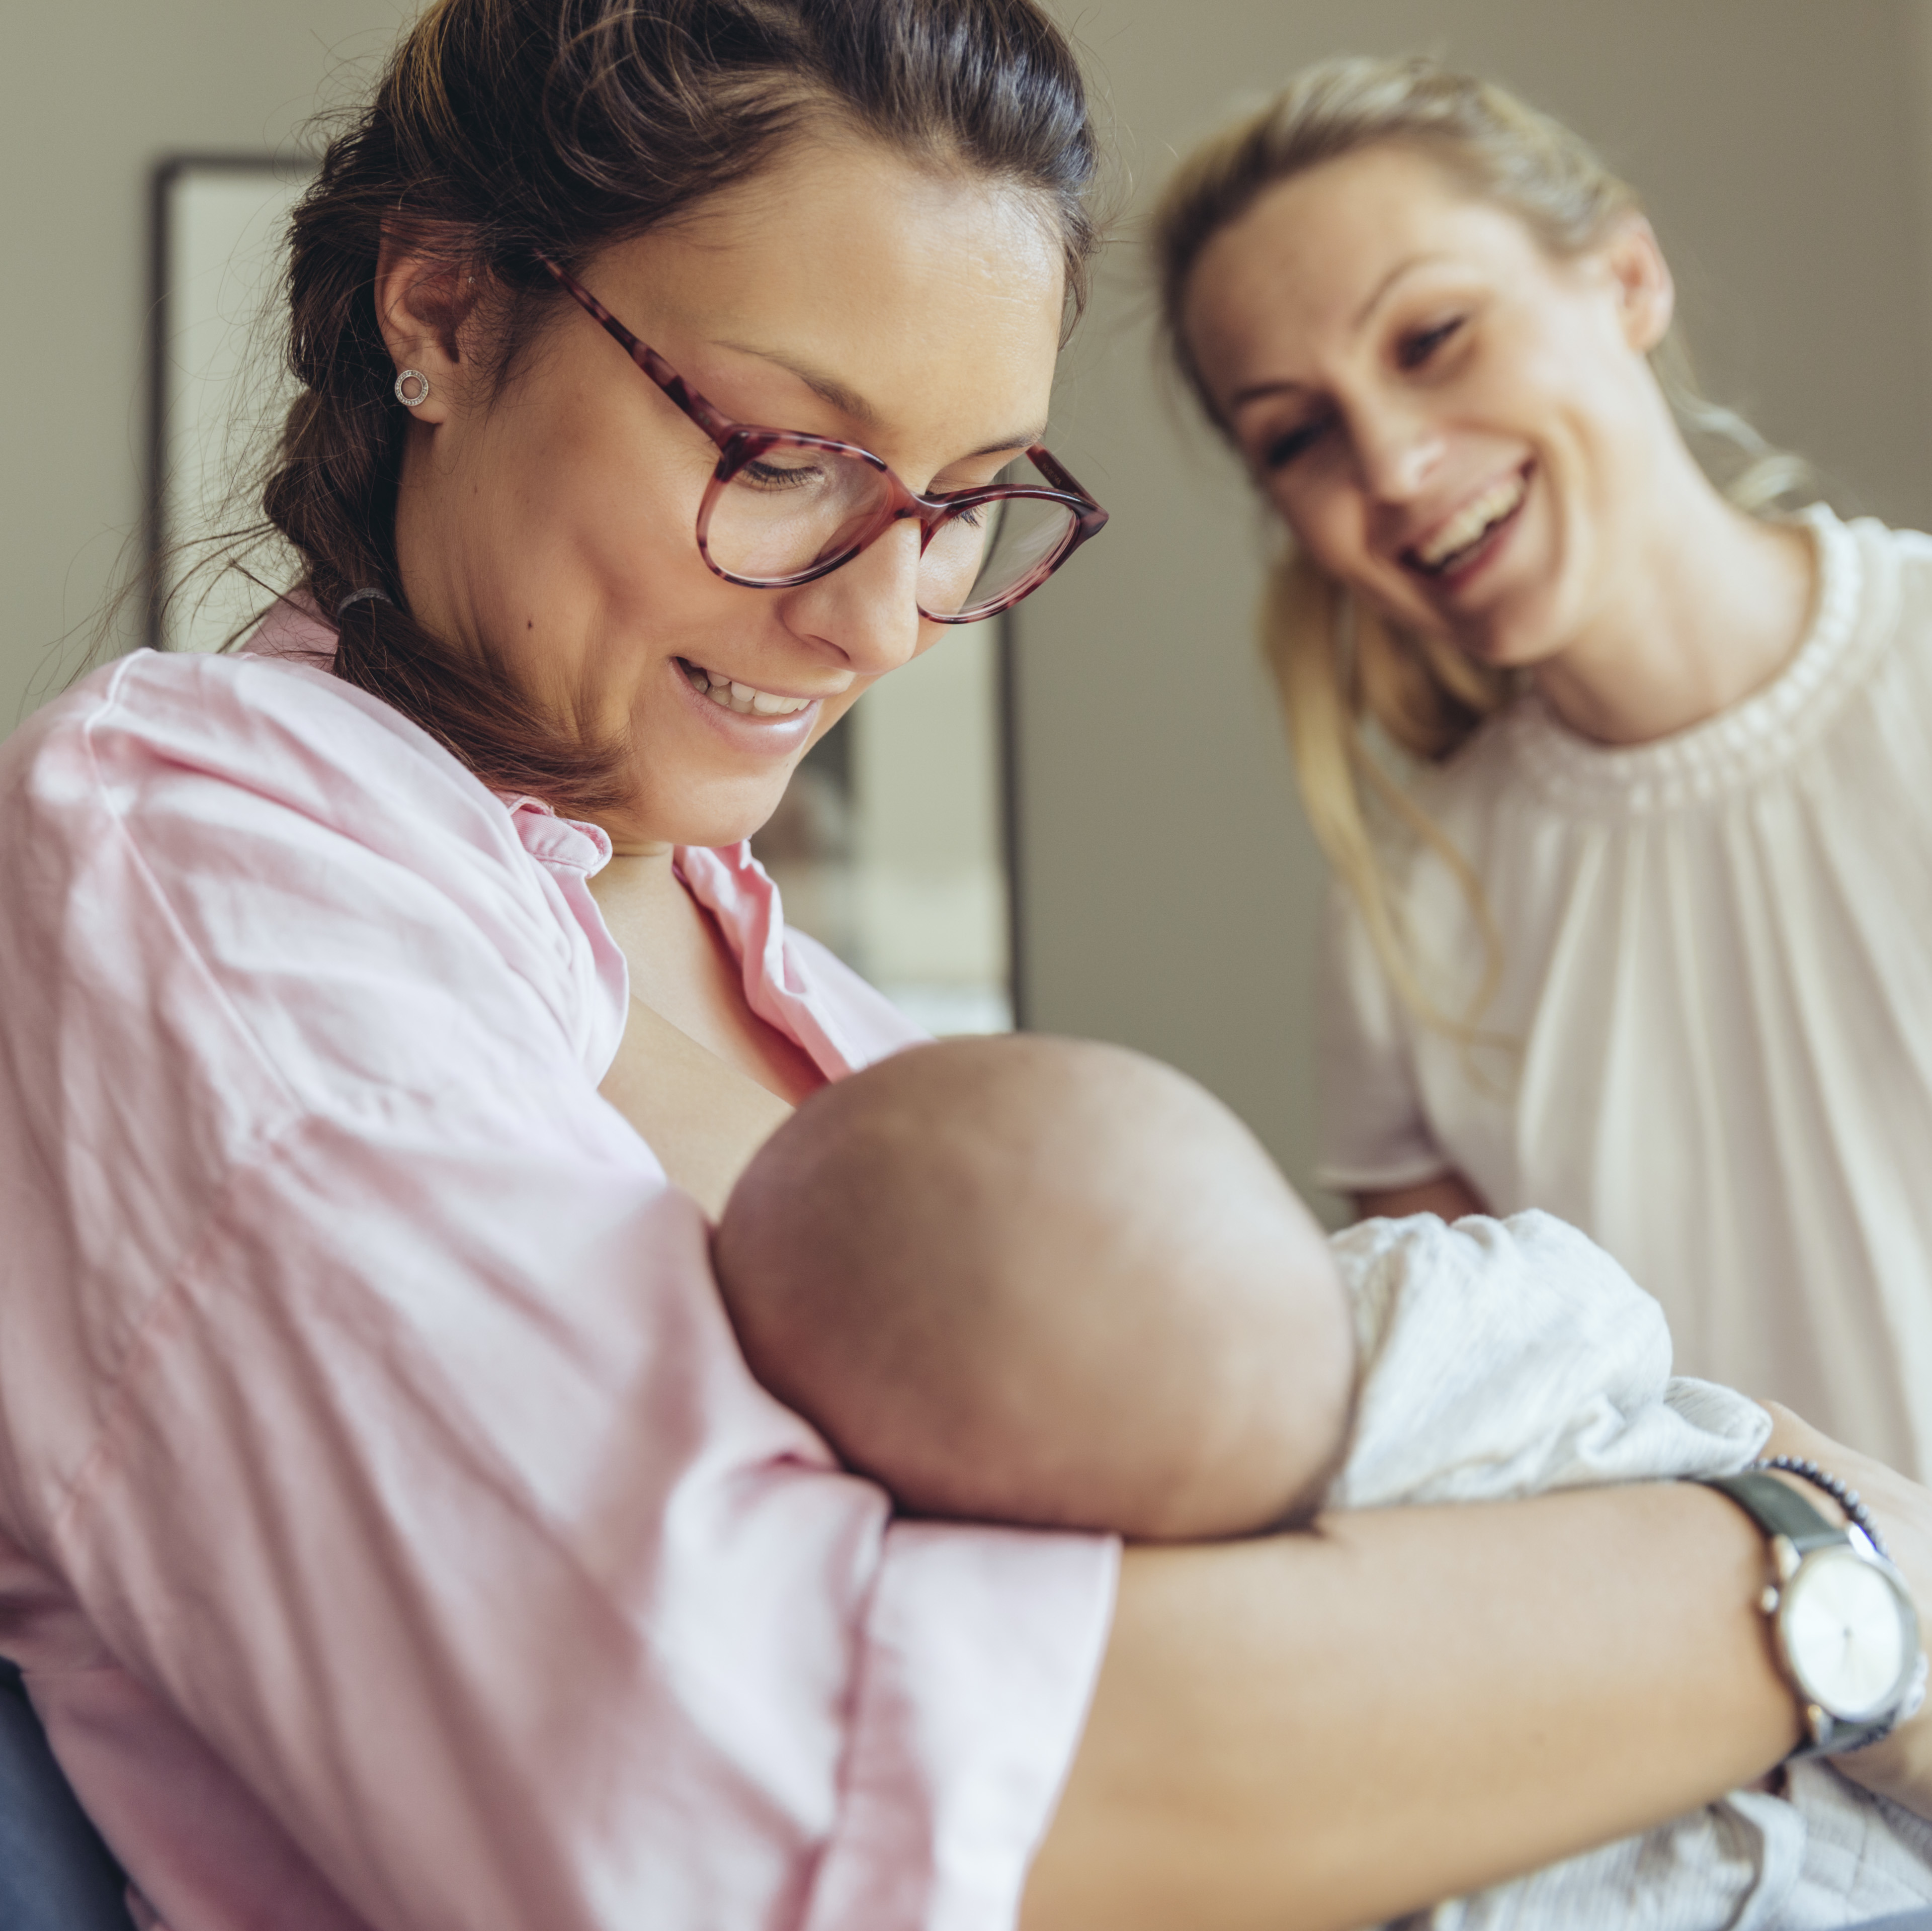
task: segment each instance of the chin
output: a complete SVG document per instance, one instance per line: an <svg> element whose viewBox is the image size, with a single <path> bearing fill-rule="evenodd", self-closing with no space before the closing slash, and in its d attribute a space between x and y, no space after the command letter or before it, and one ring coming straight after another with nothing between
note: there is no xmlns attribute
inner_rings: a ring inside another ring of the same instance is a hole
<svg viewBox="0 0 1932 1931"><path fill-rule="evenodd" d="M678 845L715 848L732 847L755 835L769 822L782 799L785 787L782 784L772 787L758 787L755 795L747 796L737 787L726 787L736 796L680 799L676 809L656 814L665 828L658 835L664 840Z"/></svg>
<svg viewBox="0 0 1932 1931"><path fill-rule="evenodd" d="M757 833L771 817L783 795L783 785L767 791L761 786L756 798L679 796L675 793L640 796L628 807L598 814L598 822L620 847L672 846L722 849L734 846Z"/></svg>
<svg viewBox="0 0 1932 1931"><path fill-rule="evenodd" d="M1457 640L1459 647L1477 661L1497 670L1529 670L1563 654L1570 633L1546 607L1514 614L1486 628L1478 637Z"/></svg>
<svg viewBox="0 0 1932 1931"><path fill-rule="evenodd" d="M1568 632L1554 606L1557 600L1546 591L1537 589L1499 599L1498 607L1459 623L1438 628L1435 634L1468 659L1493 670L1527 670L1562 652Z"/></svg>
<svg viewBox="0 0 1932 1931"><path fill-rule="evenodd" d="M1523 635L1520 632L1499 629L1474 634L1454 635L1447 639L1461 655L1486 669L1499 671L1528 670L1553 653L1552 648L1539 637Z"/></svg>

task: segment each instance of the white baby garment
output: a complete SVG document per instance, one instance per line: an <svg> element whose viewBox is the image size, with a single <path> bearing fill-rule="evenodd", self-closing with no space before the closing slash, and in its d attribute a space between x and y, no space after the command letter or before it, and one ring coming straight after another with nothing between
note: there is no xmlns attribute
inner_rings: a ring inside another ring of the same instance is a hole
<svg viewBox="0 0 1932 1931"><path fill-rule="evenodd" d="M1450 1227L1434 1216L1364 1222L1336 1237L1334 1252L1356 1308L1362 1384L1355 1439L1329 1501L1336 1508L1510 1499L1568 1487L1737 1472L1758 1455L1770 1431L1766 1412L1734 1390L1671 1375L1671 1339L1660 1307L1586 1236L1549 1215L1531 1211L1503 1221L1473 1216ZM1825 1763L1792 1765L1784 1795L1742 1791L1656 1829L1400 1921L1403 1931L1830 1931L1932 1903L1932 1825L1852 1784Z"/></svg>

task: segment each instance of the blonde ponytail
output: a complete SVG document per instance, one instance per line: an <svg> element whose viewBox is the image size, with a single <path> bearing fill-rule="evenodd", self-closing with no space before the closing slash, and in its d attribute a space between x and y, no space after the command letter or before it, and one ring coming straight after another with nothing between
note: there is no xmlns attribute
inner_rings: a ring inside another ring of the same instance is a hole
<svg viewBox="0 0 1932 1931"><path fill-rule="evenodd" d="M1264 592L1260 631L1264 656L1282 697L1300 791L1315 836L1355 902L1371 943L1403 1003L1425 1021L1474 1043L1474 1021L1492 997L1502 969L1501 940L1476 874L1464 855L1418 805L1364 729L1364 718L1375 719L1394 750L1430 762L1446 756L1511 694L1510 678L1438 647L1419 646L1357 607L1348 593L1301 554L1291 550L1276 565ZM1484 976L1466 1015L1447 1013L1427 991L1364 805L1370 802L1433 853L1459 881L1483 931L1486 955Z"/></svg>

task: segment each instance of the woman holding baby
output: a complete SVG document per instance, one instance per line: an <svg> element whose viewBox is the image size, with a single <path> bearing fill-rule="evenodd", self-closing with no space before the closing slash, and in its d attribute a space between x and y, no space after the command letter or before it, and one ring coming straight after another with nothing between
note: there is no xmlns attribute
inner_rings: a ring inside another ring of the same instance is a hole
<svg viewBox="0 0 1932 1931"><path fill-rule="evenodd" d="M1636 199L1571 134L1497 91L1421 62L1338 61L1318 68L1187 161L1166 193L1157 244L1171 338L1192 388L1279 515L1288 537L1264 619L1310 815L1336 877L1323 1025L1324 1180L1372 1213L1546 1208L1594 1234L1664 1303L1684 1370L1778 1398L1901 1468L1932 1466L1932 1196L1921 1174L1932 1135L1932 542L1829 513L1761 514L1798 470L1696 394L1672 331L1671 278Z"/></svg>
<svg viewBox="0 0 1932 1931"><path fill-rule="evenodd" d="M264 498L298 562L290 595L238 654L123 659L40 712L0 754L0 1654L21 1667L59 1759L155 1924L202 1927L1002 1927L1339 1925L1384 1918L1666 1819L1763 1774L1799 1739L1800 1708L1766 1638L1763 1536L1724 1498L1678 1483L1336 1518L1319 1533L1127 1551L1105 1537L904 1519L751 1376L718 1298L705 1216L797 1101L912 1038L884 1003L782 923L745 848L808 743L878 679L1064 564L1102 513L1042 442L1056 350L1088 253L1094 139L1070 50L1030 0L438 0L416 23L296 214L289 286L296 403ZM1774 1439L1855 1480L1932 1606L1932 1498L1789 1419ZM1851 1763L1855 1775L1932 1804L1932 1719L1915 1717Z"/></svg>

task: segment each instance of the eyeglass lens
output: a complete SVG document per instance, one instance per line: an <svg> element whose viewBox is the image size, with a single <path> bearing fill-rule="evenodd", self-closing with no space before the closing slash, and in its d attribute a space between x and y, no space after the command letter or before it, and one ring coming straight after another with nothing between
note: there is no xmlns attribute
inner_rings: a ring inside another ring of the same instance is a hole
<svg viewBox="0 0 1932 1931"><path fill-rule="evenodd" d="M792 578L852 549L862 538L892 492L886 478L868 463L822 449L782 445L767 449L742 467L714 499L706 532L706 550L713 564L733 576L769 582ZM1011 497L950 515L933 529L922 553L917 582L917 603L930 616L957 616L994 605L1056 559L1074 532L1076 516L1061 502ZM994 481L1004 486L1045 488L1052 487L1024 457L1005 468Z"/></svg>

